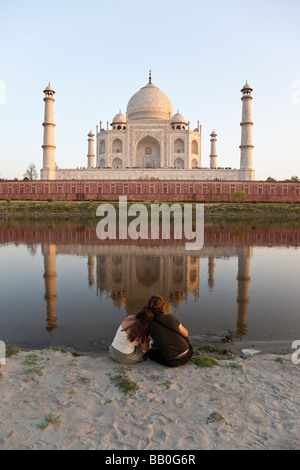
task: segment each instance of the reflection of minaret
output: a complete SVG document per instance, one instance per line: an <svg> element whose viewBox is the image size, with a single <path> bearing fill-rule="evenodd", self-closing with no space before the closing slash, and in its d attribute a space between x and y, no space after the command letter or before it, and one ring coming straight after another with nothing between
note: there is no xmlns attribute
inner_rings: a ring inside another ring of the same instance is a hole
<svg viewBox="0 0 300 470"><path fill-rule="evenodd" d="M57 294L56 296L56 245L51 244L42 246L42 251L44 258L44 268L45 290L45 294L44 299L46 300L47 308L47 323L46 330L51 333L56 329L56 310L55 306Z"/></svg>
<svg viewBox="0 0 300 470"><path fill-rule="evenodd" d="M214 287L215 275L215 257L213 256L209 256L208 259L208 282L209 290L212 291L213 291Z"/></svg>
<svg viewBox="0 0 300 470"><path fill-rule="evenodd" d="M238 247L238 270L237 279L238 283L237 302L237 331L240 336L246 335L247 330L247 319L249 299L248 294L249 290L250 278L250 260L253 253L253 247L246 246Z"/></svg>
<svg viewBox="0 0 300 470"><path fill-rule="evenodd" d="M95 282L94 272L95 270L95 256L91 255L88 255L88 275L89 287L92 288Z"/></svg>

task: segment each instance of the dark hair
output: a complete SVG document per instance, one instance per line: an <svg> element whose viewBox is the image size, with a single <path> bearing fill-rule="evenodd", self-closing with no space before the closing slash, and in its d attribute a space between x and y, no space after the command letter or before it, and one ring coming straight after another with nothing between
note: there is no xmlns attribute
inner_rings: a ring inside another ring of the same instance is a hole
<svg viewBox="0 0 300 470"><path fill-rule="evenodd" d="M139 339L143 342L145 341L149 333L149 325L150 323L156 315L164 314L164 301L162 297L158 295L153 295L148 299L148 304L141 309L136 315L136 321L130 328L128 335L128 339L132 342Z"/></svg>
<svg viewBox="0 0 300 470"><path fill-rule="evenodd" d="M148 306L154 315L159 315L164 313L164 305L165 303L162 297L158 295L154 295L150 297L148 301Z"/></svg>

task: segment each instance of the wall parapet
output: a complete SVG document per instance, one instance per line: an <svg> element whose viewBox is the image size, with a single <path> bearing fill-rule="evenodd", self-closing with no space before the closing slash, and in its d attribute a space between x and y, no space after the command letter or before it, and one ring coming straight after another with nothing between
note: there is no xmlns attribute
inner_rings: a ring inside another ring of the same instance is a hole
<svg viewBox="0 0 300 470"><path fill-rule="evenodd" d="M46 174L42 179L61 180L116 180L116 179L125 181L136 180L176 180L180 181L197 180L202 181L207 180L214 181L218 180L223 181L233 180L238 181L254 181L255 170L248 169L216 168L217 169L201 168L187 169L165 168L121 168L123 169L109 168L104 169L96 168L91 169L85 168L80 168L76 169L56 169L55 174L48 178ZM176 154L176 157L182 157L182 155ZM115 156L120 155L115 153Z"/></svg>
<svg viewBox="0 0 300 470"><path fill-rule="evenodd" d="M239 195L243 194L242 199L249 202L300 202L300 182L276 182L254 181L206 181L190 180L186 181L172 180L131 180L127 181L115 179L98 181L93 180L15 181L0 181L0 199L46 201L50 199L54 201L117 200L119 196L127 196L128 200L163 201L237 202L240 200Z"/></svg>

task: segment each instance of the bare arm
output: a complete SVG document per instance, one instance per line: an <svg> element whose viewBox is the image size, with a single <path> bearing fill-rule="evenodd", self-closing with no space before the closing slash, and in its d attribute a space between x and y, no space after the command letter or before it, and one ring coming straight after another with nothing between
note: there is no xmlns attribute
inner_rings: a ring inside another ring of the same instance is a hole
<svg viewBox="0 0 300 470"><path fill-rule="evenodd" d="M188 337L188 331L185 327L184 328L182 324L179 325L179 330L181 334L185 337Z"/></svg>
<svg viewBox="0 0 300 470"><path fill-rule="evenodd" d="M122 328L126 328L131 326L132 324L136 322L136 317L133 315L129 315L122 323ZM149 350L149 340L148 336L144 342L142 342L140 338L139 341L139 345L142 350L146 352Z"/></svg>
<svg viewBox="0 0 300 470"><path fill-rule="evenodd" d="M144 342L143 343L140 339L139 344L139 345L142 350L146 352L149 350L149 338L148 336Z"/></svg>

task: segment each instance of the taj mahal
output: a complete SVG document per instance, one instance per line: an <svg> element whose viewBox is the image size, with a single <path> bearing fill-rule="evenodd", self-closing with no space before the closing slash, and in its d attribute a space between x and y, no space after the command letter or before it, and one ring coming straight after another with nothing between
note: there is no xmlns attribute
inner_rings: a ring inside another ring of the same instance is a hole
<svg viewBox="0 0 300 470"><path fill-rule="evenodd" d="M215 131L211 132L209 166L203 166L201 151L201 126L198 120L196 128L192 129L189 121L178 111L174 114L172 103L166 94L152 83L152 76L150 71L148 83L130 98L125 115L120 112L105 126L100 122L94 135L92 129L88 134L88 145L86 165L75 169L58 169L55 162L54 119L54 91L50 84L44 91L45 113L44 117L43 166L41 173L41 180L146 180L150 179L181 180L213 180L254 181L254 171L252 167L252 117L251 113L252 89L247 82L241 90L242 110L240 156L240 168L230 168L223 162L218 162L217 149L217 135Z"/></svg>

